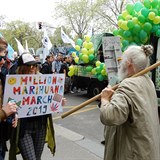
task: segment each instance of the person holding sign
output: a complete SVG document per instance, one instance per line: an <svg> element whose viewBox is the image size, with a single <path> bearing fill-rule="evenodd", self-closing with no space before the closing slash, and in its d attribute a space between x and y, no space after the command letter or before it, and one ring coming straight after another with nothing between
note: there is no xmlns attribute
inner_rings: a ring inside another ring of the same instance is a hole
<svg viewBox="0 0 160 160"><path fill-rule="evenodd" d="M102 124L106 125L105 146L105 151L104 160L133 160L131 159L140 160L159 160L160 158L159 124L157 99L155 87L149 76L147 74L132 78L131 76L148 67L149 63L149 57L153 52L153 47L150 45L145 45L141 46L129 46L122 56L122 60L120 64L120 69L118 74L122 82L119 85L118 89L114 92L110 87L104 89L101 94L100 117Z"/></svg>
<svg viewBox="0 0 160 160"><path fill-rule="evenodd" d="M12 137L18 137L18 139L14 138L12 139L9 159L12 160L16 159L16 155L15 154L17 150L15 149L18 147L21 154L24 160L40 160L43 151L44 145L46 141L48 142L48 146L50 149L53 155L54 155L55 151L55 144L54 129L53 125L52 116L51 114L44 114L40 115L32 115L32 117L28 117L20 118L19 121L19 125L17 128L17 134ZM31 83L31 79L32 79L35 86L36 87L38 83L42 83L42 79L35 82L35 79L32 77L36 74L42 74L38 72L38 68L37 65L38 63L31 54L27 52L28 53L24 53L19 57L18 61L18 65L17 72L20 75L25 75L23 74L32 75L29 80ZM41 101L40 99L37 99L37 103L33 98L31 103L29 103L31 110L35 103L36 104L38 105ZM30 98L31 96L27 91L26 91L22 90L23 93L24 91L27 96L27 92ZM65 99L62 100L62 105L64 105L64 103ZM46 81L43 81L43 84L46 84ZM22 107L24 107L22 101L21 106ZM20 77L24 77L26 76L22 76ZM26 101L23 103L27 103ZM34 92L33 89L32 92ZM37 89L36 92L38 91ZM50 101L52 100L51 98Z"/></svg>
<svg viewBox="0 0 160 160"><path fill-rule="evenodd" d="M1 37L0 40L0 160L3 160L5 156L5 152L7 151L6 142L10 137L10 133L12 129L12 127L16 127L17 123L17 119L15 120L14 118L9 121L8 117L16 113L17 109L17 105L14 103L9 102L6 104L5 104L2 106L3 95L5 79L5 74L3 74L3 70L2 68L4 65L6 57L8 43L7 42L4 38Z"/></svg>

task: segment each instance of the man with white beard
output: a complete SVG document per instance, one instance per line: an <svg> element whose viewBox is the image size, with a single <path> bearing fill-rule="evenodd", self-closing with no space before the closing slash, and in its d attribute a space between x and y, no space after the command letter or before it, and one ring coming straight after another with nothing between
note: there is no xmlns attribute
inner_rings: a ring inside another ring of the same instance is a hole
<svg viewBox="0 0 160 160"><path fill-rule="evenodd" d="M141 46L130 46L124 53L122 57L122 61L120 65L120 69L118 74L121 82L118 88L115 92L110 88L106 88L102 91L101 95L100 116L101 122L106 126L105 139L105 151L104 160L160 160L159 133L159 126L158 109L157 98L155 88L150 78L147 74L133 78L131 76L144 69L149 66L149 57L153 52L153 47L150 45L145 45Z"/></svg>

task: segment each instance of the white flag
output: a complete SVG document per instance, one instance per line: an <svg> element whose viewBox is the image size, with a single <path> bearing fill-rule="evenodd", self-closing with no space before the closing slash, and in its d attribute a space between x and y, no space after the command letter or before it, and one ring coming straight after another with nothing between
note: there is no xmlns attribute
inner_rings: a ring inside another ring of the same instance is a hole
<svg viewBox="0 0 160 160"><path fill-rule="evenodd" d="M93 20L92 20L88 29L88 31L87 36L88 34L91 38L93 34Z"/></svg>
<svg viewBox="0 0 160 160"><path fill-rule="evenodd" d="M49 51L52 47L52 44L48 36L46 29L44 29L44 34L42 40L42 42L45 48L47 48Z"/></svg>
<svg viewBox="0 0 160 160"><path fill-rule="evenodd" d="M44 29L44 34L42 39L43 49L43 64L45 61L45 59L48 54L49 54L49 50L52 48L52 44L48 36L46 29Z"/></svg>
<svg viewBox="0 0 160 160"><path fill-rule="evenodd" d="M24 42L26 42L26 46L25 51L29 52L27 40Z"/></svg>
<svg viewBox="0 0 160 160"><path fill-rule="evenodd" d="M15 38L16 41L18 46L19 55L21 55L25 50L21 43Z"/></svg>
<svg viewBox="0 0 160 160"><path fill-rule="evenodd" d="M61 37L64 43L68 43L71 44L74 48L75 46L75 42L70 38L69 37L69 36L65 34L61 26Z"/></svg>

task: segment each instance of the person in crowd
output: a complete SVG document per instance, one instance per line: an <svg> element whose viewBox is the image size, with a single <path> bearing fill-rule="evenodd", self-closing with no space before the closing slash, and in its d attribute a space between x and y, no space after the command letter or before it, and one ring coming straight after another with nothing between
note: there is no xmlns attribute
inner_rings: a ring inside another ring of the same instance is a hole
<svg viewBox="0 0 160 160"><path fill-rule="evenodd" d="M69 92L70 86L70 77L68 76L68 72L69 70L67 62L68 62L68 57L64 57L63 59L63 63L61 64L61 68L59 72L60 73L64 73L65 75L65 84L64 91L65 93Z"/></svg>
<svg viewBox="0 0 160 160"><path fill-rule="evenodd" d="M62 62L61 67L59 73L64 73L66 78L67 76L68 78L68 70L69 72L67 61L68 63L68 57L64 57L63 60L63 64Z"/></svg>
<svg viewBox="0 0 160 160"><path fill-rule="evenodd" d="M17 153L19 148L19 150L24 160L41 160L41 156L43 151L44 145L47 139L48 145L50 149L53 155L54 155L55 151L55 144L54 129L53 125L52 116L51 114L46 114L48 115L44 115L33 117L23 118L19 119L19 125L17 128L17 132L13 137L11 141L11 145L9 157L10 160L16 160L16 151ZM17 74L42 74L38 72L37 63L38 65L38 63L30 53L24 53L19 57L18 62ZM64 97L62 101L62 107L65 103ZM18 149L17 148L18 145Z"/></svg>
<svg viewBox="0 0 160 160"><path fill-rule="evenodd" d="M62 61L61 60L61 54L58 54L55 61L53 61L52 65L52 69L53 73L59 73L59 72L61 68Z"/></svg>
<svg viewBox="0 0 160 160"><path fill-rule="evenodd" d="M63 64L63 55L60 51L58 55L60 56L60 60Z"/></svg>
<svg viewBox="0 0 160 160"><path fill-rule="evenodd" d="M12 116L16 113L17 109L17 105L14 103L9 102L6 104L2 105L3 103L3 96L5 81L6 73L5 71L5 75L2 68L5 63L6 56L8 43L7 42L5 39L1 38L0 39L0 160L4 160L5 156L5 152L7 151L6 142L10 137L10 133L12 128L11 127L16 127L17 123L17 118L14 118L13 116L12 124L12 126L8 123L7 118L7 117Z"/></svg>
<svg viewBox="0 0 160 160"><path fill-rule="evenodd" d="M149 57L153 52L153 48L151 45L147 45L137 46L133 45L128 47L128 49L124 52L120 66L118 74L121 81L116 91L114 91L109 87L104 89L101 94L100 117L102 124L106 125L105 146L105 151L104 160L155 160L159 160L160 158L159 123L157 98L156 94L155 87L148 74L143 75L136 77L130 77L149 66Z"/></svg>
<svg viewBox="0 0 160 160"><path fill-rule="evenodd" d="M58 55L59 51L59 50L56 44L55 43L53 49L54 55Z"/></svg>
<svg viewBox="0 0 160 160"><path fill-rule="evenodd" d="M74 93L74 91L79 92L81 92L81 90L78 84L78 76L77 78L74 74L74 76L70 77L71 84L70 89L70 93ZM68 66L75 65L76 64L71 54L68 58L68 63L67 61L68 65Z"/></svg>
<svg viewBox="0 0 160 160"><path fill-rule="evenodd" d="M38 70L39 72L42 68L42 65L40 59L40 55L33 55L33 56L37 62L40 62L37 64Z"/></svg>
<svg viewBox="0 0 160 160"><path fill-rule="evenodd" d="M46 56L46 60L42 65L40 72L43 74L52 74L53 73L52 68L52 63L54 60L54 55L52 54L50 54Z"/></svg>

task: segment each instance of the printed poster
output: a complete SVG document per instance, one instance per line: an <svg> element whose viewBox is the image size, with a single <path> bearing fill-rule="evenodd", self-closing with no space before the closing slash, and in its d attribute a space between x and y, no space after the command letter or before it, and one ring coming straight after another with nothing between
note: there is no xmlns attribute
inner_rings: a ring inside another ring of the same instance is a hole
<svg viewBox="0 0 160 160"><path fill-rule="evenodd" d="M64 92L64 83L65 79L64 74L48 74L30 75L26 75L22 74L24 75L7 75L6 77L6 81L4 93L4 97L3 104L5 104L10 101L15 101L15 102L18 106L18 111L17 109L18 116L19 118L30 117L49 114L62 112L62 108L61 104Z"/></svg>
<svg viewBox="0 0 160 160"><path fill-rule="evenodd" d="M110 85L116 85L114 84L118 83L118 77L117 75L119 67L119 63L121 59L122 54L120 42L120 38L115 36L111 36L109 37L103 37L102 41L103 47L103 52L104 60L106 68L106 70L108 74L108 80Z"/></svg>

